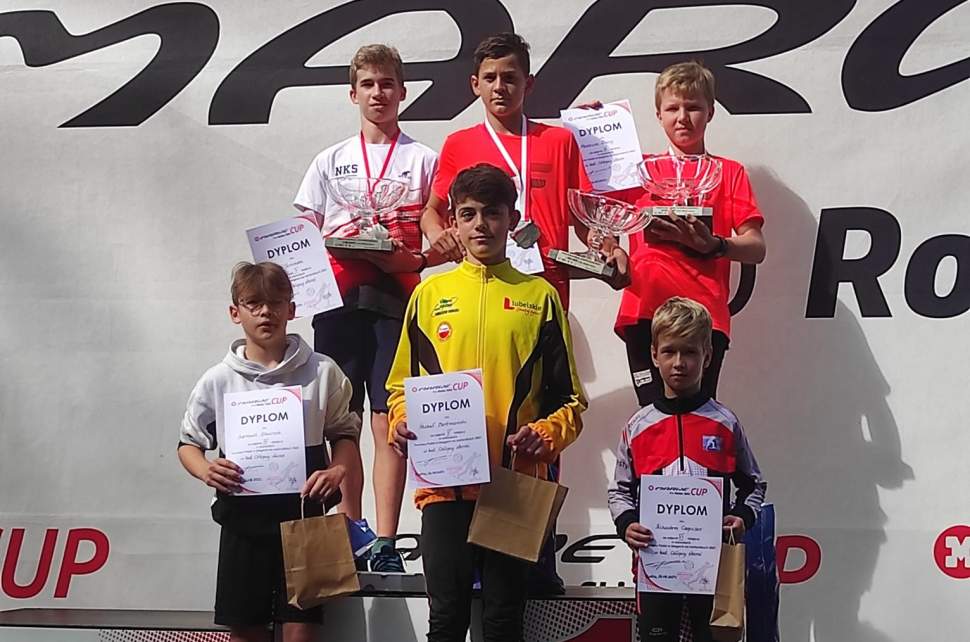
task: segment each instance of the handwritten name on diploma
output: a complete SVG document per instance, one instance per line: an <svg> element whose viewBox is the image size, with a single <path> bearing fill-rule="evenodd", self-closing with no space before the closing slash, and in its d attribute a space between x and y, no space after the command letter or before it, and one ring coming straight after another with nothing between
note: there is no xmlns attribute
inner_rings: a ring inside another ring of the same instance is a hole
<svg viewBox="0 0 970 642"><path fill-rule="evenodd" d="M428 488L473 484L487 482L490 477L484 410L484 399L480 370L405 379L405 399L409 427L417 437L409 446L408 478L411 487Z"/></svg>

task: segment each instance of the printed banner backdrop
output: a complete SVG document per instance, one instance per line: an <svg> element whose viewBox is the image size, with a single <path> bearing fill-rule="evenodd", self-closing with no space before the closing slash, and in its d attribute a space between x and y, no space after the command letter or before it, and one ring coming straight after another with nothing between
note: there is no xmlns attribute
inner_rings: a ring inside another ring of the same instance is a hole
<svg viewBox="0 0 970 642"><path fill-rule="evenodd" d="M938 0L721 3L709 1L563 0L555 5L519 0L376 0L266 3L44 0L0 3L0 267L0 514L0 609L42 606L198 610L212 607L217 527L208 517L209 492L181 470L175 455L180 417L193 384L239 333L226 316L230 267L250 255L244 230L285 217L306 167L317 151L357 132L357 110L347 99L346 62L362 43L389 42L401 49L410 79L403 128L436 149L450 131L479 122L483 114L467 86L471 51L481 36L513 28L531 41L537 83L527 111L537 119L554 119L559 108L594 99L631 99L645 152L665 148L652 108L655 73L671 62L698 57L716 69L719 103L708 136L710 150L745 162L767 220L768 260L739 281L731 346L719 396L740 415L766 476L778 516L782 636L787 642L904 641L926 636L956 640L969 626L970 527L967 414L962 404L970 377L966 334L970 301L970 182L965 178L970 90L970 3ZM622 344L611 330L620 296L599 282L573 285L572 325L581 373L591 401L583 435L564 457L564 483L571 488L561 519L560 571L569 584L630 585L628 550L615 536L604 498L620 428L636 407ZM400 618L409 639L423 639L426 611L369 603L368 621ZM407 504L401 530L410 570L420 571L419 514ZM292 326L310 339L308 322Z"/></svg>

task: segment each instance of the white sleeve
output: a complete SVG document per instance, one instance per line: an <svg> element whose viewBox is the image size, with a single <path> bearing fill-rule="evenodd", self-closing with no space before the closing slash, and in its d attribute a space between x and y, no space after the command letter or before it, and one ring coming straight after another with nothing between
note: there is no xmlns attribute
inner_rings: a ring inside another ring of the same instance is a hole
<svg viewBox="0 0 970 642"><path fill-rule="evenodd" d="M207 388L205 377L197 383L189 397L181 424L179 442L181 444L193 445L203 450L214 450L217 446L216 441L216 416L213 404L213 392Z"/></svg>
<svg viewBox="0 0 970 642"><path fill-rule="evenodd" d="M294 199L294 205L299 211L311 210L323 215L327 206L327 195L325 185L326 176L320 165L319 157L313 160L308 168L298 191Z"/></svg>
<svg viewBox="0 0 970 642"><path fill-rule="evenodd" d="M438 163L438 154L433 152L425 157L423 164L422 189L421 199L423 204L427 204L432 192L432 187L434 178L437 171Z"/></svg>

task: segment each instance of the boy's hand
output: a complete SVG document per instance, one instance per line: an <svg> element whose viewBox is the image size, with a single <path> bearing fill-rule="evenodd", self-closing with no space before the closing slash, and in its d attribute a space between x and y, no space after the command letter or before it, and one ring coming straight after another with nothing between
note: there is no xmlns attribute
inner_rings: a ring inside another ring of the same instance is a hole
<svg viewBox="0 0 970 642"><path fill-rule="evenodd" d="M394 438L391 446L398 456L406 459L408 455L408 441L416 439L416 435L408 429L406 422L399 422L395 428Z"/></svg>
<svg viewBox="0 0 970 642"><path fill-rule="evenodd" d="M598 110L603 108L603 103L597 99L593 101L579 104L573 108L579 109L594 110Z"/></svg>
<svg viewBox="0 0 970 642"><path fill-rule="evenodd" d="M453 228L445 228L431 243L432 249L445 259L460 263L464 259L465 250L458 240L457 233Z"/></svg>
<svg viewBox="0 0 970 642"><path fill-rule="evenodd" d="M628 526L624 534L624 539L629 546L636 550L646 547L653 543L654 538L651 531L636 521Z"/></svg>
<svg viewBox="0 0 970 642"><path fill-rule="evenodd" d="M718 240L701 220L692 215L685 217L680 216L671 211L666 217L654 217L649 227L650 237L663 241L676 242L700 254L707 254L717 248Z"/></svg>
<svg viewBox="0 0 970 642"><path fill-rule="evenodd" d="M670 217L682 230L686 241L684 244L701 254L707 254L717 249L719 242L705 223L693 215L683 217L671 212Z"/></svg>
<svg viewBox="0 0 970 642"><path fill-rule="evenodd" d="M327 469L315 471L306 481L301 491L301 497L308 498L317 501L322 501L331 494L338 489L346 474L346 470L343 465L338 464L329 466Z"/></svg>
<svg viewBox="0 0 970 642"><path fill-rule="evenodd" d="M604 280L615 290L621 290L626 287L631 283L631 279L629 271L629 258L625 250L617 244L613 246L609 253L606 253L604 246L604 255L607 264L614 267L614 272L612 276Z"/></svg>
<svg viewBox="0 0 970 642"><path fill-rule="evenodd" d="M538 433L528 426L523 426L514 434L508 437L507 443L515 453L539 459L547 458L552 452L544 440Z"/></svg>
<svg viewBox="0 0 970 642"><path fill-rule="evenodd" d="M745 525L742 518L732 515L726 515L723 520L723 531L726 538L733 531L735 542L740 541L745 532Z"/></svg>
<svg viewBox="0 0 970 642"><path fill-rule="evenodd" d="M202 481L207 485L221 492L231 494L236 492L241 488L243 480L242 475L243 469L228 459L219 458L207 463L209 465L202 476Z"/></svg>

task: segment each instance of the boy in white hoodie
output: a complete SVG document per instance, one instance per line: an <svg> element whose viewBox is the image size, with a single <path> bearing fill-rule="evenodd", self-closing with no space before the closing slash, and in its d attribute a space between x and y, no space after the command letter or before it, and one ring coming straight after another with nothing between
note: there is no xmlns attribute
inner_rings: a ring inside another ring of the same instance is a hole
<svg viewBox="0 0 970 642"><path fill-rule="evenodd" d="M339 486L347 470L359 457L360 418L348 408L353 391L349 380L331 358L314 352L297 334L286 335L287 321L294 318L293 288L284 270L274 263L240 263L233 271L229 317L243 329L245 338L234 341L226 357L202 376L190 395L180 431L179 458L186 471L217 491L211 515L221 526L214 622L230 627L233 642L269 642L269 623L283 622L283 642L308 642L315 639L322 619L322 608L300 610L287 604L279 527L279 522L299 518L301 501L306 498L306 515L319 515L339 501ZM307 479L300 494L236 496L245 479L245 471L224 457L223 397L226 393L298 385L302 387ZM204 451L219 451L216 459L206 459ZM324 439L330 444L332 457L328 454Z"/></svg>

